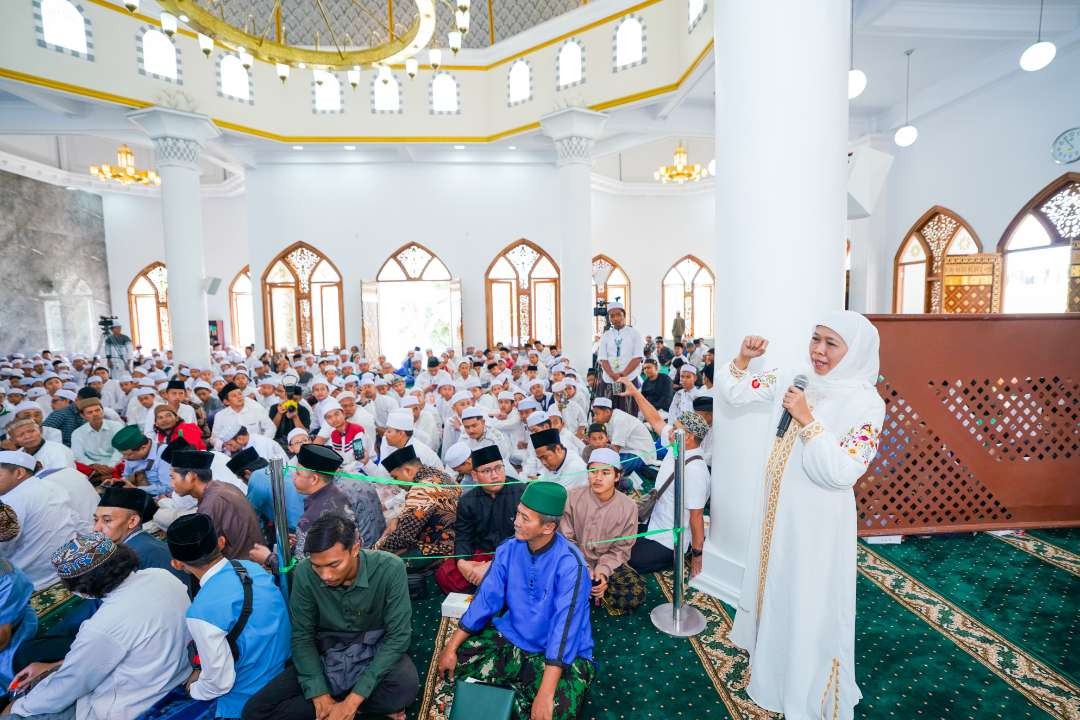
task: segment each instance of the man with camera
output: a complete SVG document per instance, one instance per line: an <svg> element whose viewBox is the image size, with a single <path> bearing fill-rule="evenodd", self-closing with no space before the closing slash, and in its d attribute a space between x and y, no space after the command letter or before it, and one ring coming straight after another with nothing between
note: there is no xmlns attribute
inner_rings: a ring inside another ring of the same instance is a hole
<svg viewBox="0 0 1080 720"><path fill-rule="evenodd" d="M303 391L301 385L288 385L284 387L286 399L272 406L269 410L269 415L275 427L274 439L284 445L288 445L287 438L292 430L296 429L309 430L311 423L311 414L307 407L301 403L303 396Z"/></svg>
<svg viewBox="0 0 1080 720"><path fill-rule="evenodd" d="M122 333L122 327L115 317L109 318L103 316L99 323L105 332L108 325L103 344L105 354L111 374L115 376L121 373L130 371L134 355L134 349L130 337Z"/></svg>

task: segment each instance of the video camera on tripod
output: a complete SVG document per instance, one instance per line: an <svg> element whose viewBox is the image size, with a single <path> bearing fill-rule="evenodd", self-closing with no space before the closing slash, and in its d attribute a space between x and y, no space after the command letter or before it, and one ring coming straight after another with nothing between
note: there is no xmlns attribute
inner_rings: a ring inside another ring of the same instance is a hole
<svg viewBox="0 0 1080 720"><path fill-rule="evenodd" d="M111 329L118 319L117 316L99 316L99 319L97 323L103 335L107 336L111 334Z"/></svg>

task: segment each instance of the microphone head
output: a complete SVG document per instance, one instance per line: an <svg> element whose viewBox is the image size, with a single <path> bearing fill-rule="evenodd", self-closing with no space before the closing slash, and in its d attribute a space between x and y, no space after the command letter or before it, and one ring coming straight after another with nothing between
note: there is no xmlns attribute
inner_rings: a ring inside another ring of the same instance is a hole
<svg viewBox="0 0 1080 720"><path fill-rule="evenodd" d="M793 385L797 388L801 390L805 390L809 384L809 380L807 376L803 374L799 374L795 376L793 381Z"/></svg>

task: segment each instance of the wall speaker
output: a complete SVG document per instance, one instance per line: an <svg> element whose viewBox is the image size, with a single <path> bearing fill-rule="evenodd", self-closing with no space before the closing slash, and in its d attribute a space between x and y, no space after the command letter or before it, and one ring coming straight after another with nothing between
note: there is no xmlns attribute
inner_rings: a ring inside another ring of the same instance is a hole
<svg viewBox="0 0 1080 720"><path fill-rule="evenodd" d="M222 279L218 277L208 277L203 280L204 289L207 295L215 295L218 291L222 283Z"/></svg>

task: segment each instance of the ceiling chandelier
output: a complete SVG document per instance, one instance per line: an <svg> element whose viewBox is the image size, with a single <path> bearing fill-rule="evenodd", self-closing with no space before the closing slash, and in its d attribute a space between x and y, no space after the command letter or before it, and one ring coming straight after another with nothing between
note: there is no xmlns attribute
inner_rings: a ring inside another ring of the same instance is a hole
<svg viewBox="0 0 1080 720"><path fill-rule="evenodd" d="M117 151L117 165L113 166L107 164L95 165L90 166L90 174L95 178L104 182L112 181L127 185L136 184L160 186L161 178L155 170L140 170L135 167L134 153L128 145L120 145Z"/></svg>
<svg viewBox="0 0 1080 720"><path fill-rule="evenodd" d="M415 14L408 25L395 20L392 0L386 0L384 13L370 0L196 0L157 0L163 11L161 19L162 30L175 32L178 19L197 32L200 48L208 58L216 42L237 55L248 68L255 58L274 65L279 78L284 82L293 68L327 72L346 70L354 88L358 85L360 68L377 69L383 82L389 82L389 66L403 64L409 77L415 77L420 65L416 58L431 42L436 30L436 4L441 2L454 19L447 37L447 45L455 55L461 49L463 36L468 32L471 0L414 0ZM428 59L433 70L442 63L441 50L431 47ZM129 10L138 7L138 0L124 0Z"/></svg>
<svg viewBox="0 0 1080 720"><path fill-rule="evenodd" d="M708 176L708 172L700 163L689 164L687 152L684 144L680 140L674 152L672 165L662 165L654 173L654 179L666 184L670 183L683 184L687 182L696 182Z"/></svg>

